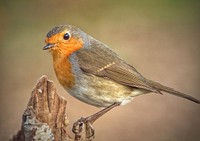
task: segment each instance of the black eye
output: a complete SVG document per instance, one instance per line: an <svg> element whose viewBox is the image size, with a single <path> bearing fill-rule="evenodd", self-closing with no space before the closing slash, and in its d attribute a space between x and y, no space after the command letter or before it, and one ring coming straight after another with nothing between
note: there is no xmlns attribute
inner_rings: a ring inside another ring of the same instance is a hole
<svg viewBox="0 0 200 141"><path fill-rule="evenodd" d="M69 34L68 32L64 34L63 38L64 40L68 40L70 37L70 32Z"/></svg>

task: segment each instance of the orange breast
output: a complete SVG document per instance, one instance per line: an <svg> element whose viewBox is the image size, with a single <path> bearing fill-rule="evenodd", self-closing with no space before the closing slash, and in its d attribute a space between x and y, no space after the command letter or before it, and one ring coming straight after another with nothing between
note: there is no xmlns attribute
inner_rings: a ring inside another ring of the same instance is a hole
<svg viewBox="0 0 200 141"><path fill-rule="evenodd" d="M50 43L55 44L55 46L51 48L50 52L51 52L53 59L53 64L56 75L61 85L65 87L70 88L75 84L75 78L73 73L72 72L72 66L69 60L70 55L83 47L83 43L82 39L77 39L79 38L72 37L68 40L63 40L63 36L65 33L66 32L61 32L51 37L46 39L46 43Z"/></svg>
<svg viewBox="0 0 200 141"><path fill-rule="evenodd" d="M75 83L75 79L73 74L72 71L72 67L69 60L67 59L69 58L59 58L61 59L57 59L53 61L53 64L56 75L60 83L63 87L71 88Z"/></svg>

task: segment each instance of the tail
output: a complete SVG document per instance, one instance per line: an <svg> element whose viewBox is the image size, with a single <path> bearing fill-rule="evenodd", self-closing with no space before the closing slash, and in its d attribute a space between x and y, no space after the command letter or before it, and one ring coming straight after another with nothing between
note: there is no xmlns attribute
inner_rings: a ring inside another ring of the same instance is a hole
<svg viewBox="0 0 200 141"><path fill-rule="evenodd" d="M151 86L157 90L159 92L163 91L166 92L167 92L176 96L178 96L192 101L196 103L200 104L200 100L197 99L189 95L187 95L178 91L174 90L174 89L163 85L159 83L155 82L151 80L147 80L147 81L149 84Z"/></svg>

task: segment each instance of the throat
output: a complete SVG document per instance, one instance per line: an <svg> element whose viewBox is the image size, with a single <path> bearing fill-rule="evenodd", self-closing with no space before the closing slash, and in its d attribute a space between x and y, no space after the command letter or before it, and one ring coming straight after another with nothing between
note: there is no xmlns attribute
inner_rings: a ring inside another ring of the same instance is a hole
<svg viewBox="0 0 200 141"><path fill-rule="evenodd" d="M56 74L58 80L61 85L66 88L70 88L74 86L75 82L75 78L72 71L72 66L69 60L69 57L60 57L62 58L58 57L60 58L53 58L53 62L54 70Z"/></svg>

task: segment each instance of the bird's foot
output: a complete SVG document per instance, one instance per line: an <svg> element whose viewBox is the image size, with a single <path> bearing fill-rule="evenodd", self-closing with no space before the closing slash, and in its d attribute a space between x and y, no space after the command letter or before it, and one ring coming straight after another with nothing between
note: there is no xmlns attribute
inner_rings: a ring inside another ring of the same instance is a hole
<svg viewBox="0 0 200 141"><path fill-rule="evenodd" d="M102 116L109 111L115 107L120 105L120 103L113 103L113 104L92 115L85 118L81 117L78 121L73 124L73 126L72 130L75 135L75 139L76 141L80 141L84 139L88 141L92 141L94 138L94 132L95 132L93 127L92 126L93 123Z"/></svg>
<svg viewBox="0 0 200 141"><path fill-rule="evenodd" d="M73 124L73 126L72 130L75 135L75 141L85 140L90 141L92 141L94 138L94 132L95 132L90 120L91 120L90 117L86 117L86 118L81 117L80 119Z"/></svg>

